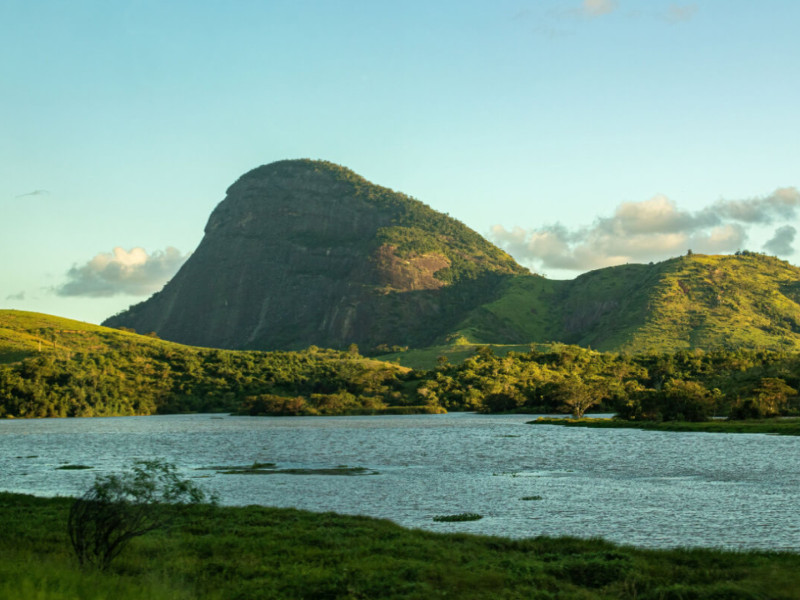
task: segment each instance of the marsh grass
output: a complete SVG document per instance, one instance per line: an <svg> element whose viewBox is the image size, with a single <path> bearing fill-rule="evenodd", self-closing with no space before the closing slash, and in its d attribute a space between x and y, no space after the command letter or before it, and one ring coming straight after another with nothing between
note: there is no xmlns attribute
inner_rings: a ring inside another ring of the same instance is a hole
<svg viewBox="0 0 800 600"><path fill-rule="evenodd" d="M659 422L651 421L630 421L614 418L583 418L579 419L539 417L527 424L542 425L551 425L596 428L629 428L647 430L679 432L741 433L753 433L783 435L800 435L800 418L779 418L751 420L717 420L700 422L668 421Z"/></svg>
<svg viewBox="0 0 800 600"><path fill-rule="evenodd" d="M482 519L484 517L482 515L475 513L462 513L460 514L448 515L434 516L432 521L439 522L457 522L474 521Z"/></svg>
<svg viewBox="0 0 800 600"><path fill-rule="evenodd" d="M724 598L800 599L797 575L800 570L800 554L764 552L727 552L701 549L643 550L620 546L595 539L555 538L512 539L461 534L442 534L406 529L385 520L261 507L222 507L196 506L181 515L170 528L135 539L107 572L80 568L69 547L65 524L72 498L46 499L0 492L0 599L171 600L195 599L406 598L508 599L513 598L611 599Z"/></svg>
<svg viewBox="0 0 800 600"><path fill-rule="evenodd" d="M324 475L347 476L376 475L380 473L365 467L352 467L345 465L340 465L329 468L287 468L281 469L274 463L262 463L256 462L251 465L239 466L227 466L205 467L198 470L211 470L215 471L219 474L230 475L271 475L278 474L301 475Z"/></svg>

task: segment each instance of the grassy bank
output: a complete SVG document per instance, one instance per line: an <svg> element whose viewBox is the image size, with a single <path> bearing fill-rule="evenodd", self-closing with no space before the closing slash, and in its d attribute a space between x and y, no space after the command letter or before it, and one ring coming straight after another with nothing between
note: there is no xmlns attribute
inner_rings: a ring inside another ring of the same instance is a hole
<svg viewBox="0 0 800 600"><path fill-rule="evenodd" d="M690 550L645 551L594 540L540 538L521 540L407 530L384 520L258 507L232 508L196 507L179 519L170 531L154 533L135 539L106 573L79 569L66 540L65 523L71 501L0 493L0 598L85 599L131 599L380 598L629 598L646 599L669 598L800 598L796 575L800 567L800 554ZM459 523L442 523L443 531L458 531Z"/></svg>
<svg viewBox="0 0 800 600"><path fill-rule="evenodd" d="M552 425L597 428L628 428L648 430L680 432L744 433L753 433L787 435L800 435L800 418L746 420L720 420L700 422L670 421L661 422L645 421L629 421L620 419L594 418L569 419L540 417L528 424L545 425Z"/></svg>

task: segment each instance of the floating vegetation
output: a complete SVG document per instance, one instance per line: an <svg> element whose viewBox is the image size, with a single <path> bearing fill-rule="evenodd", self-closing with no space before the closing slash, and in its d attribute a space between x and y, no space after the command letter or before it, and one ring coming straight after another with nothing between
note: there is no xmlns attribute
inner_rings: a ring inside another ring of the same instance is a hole
<svg viewBox="0 0 800 600"><path fill-rule="evenodd" d="M283 474L298 475L335 475L344 476L377 475L379 472L363 467L352 467L345 465L340 465L330 468L277 468L276 463L260 463L256 462L251 465L243 466L221 466L205 467L200 470L213 470L220 474L265 475Z"/></svg>
<svg viewBox="0 0 800 600"><path fill-rule="evenodd" d="M255 462L250 465L222 465L202 467L195 470L229 471L236 470L236 471L245 470L273 469L277 467L276 463L270 462Z"/></svg>
<svg viewBox="0 0 800 600"><path fill-rule="evenodd" d="M462 514L448 515L433 516L433 521L438 522L453 522L474 521L482 519L484 517L482 515L475 513L460 513Z"/></svg>
<svg viewBox="0 0 800 600"><path fill-rule="evenodd" d="M19 459L29 459L38 458L38 455L29 455L27 456L17 456L14 458Z"/></svg>
<svg viewBox="0 0 800 600"><path fill-rule="evenodd" d="M522 501L536 501L541 500L544 498L540 495L535 495L531 496L526 496L521 498Z"/></svg>
<svg viewBox="0 0 800 600"><path fill-rule="evenodd" d="M56 468L56 470L80 470L91 469L95 467L85 465L75 464L66 464L68 465L63 465Z"/></svg>

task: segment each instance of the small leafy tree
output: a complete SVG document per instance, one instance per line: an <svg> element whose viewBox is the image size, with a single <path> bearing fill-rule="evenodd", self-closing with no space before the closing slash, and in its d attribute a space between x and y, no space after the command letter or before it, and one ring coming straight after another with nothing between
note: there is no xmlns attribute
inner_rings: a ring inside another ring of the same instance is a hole
<svg viewBox="0 0 800 600"><path fill-rule="evenodd" d="M562 401L562 408L570 413L573 418L582 418L584 414L587 410L600 402L601 398L601 392L597 385L592 381L588 382L580 378L575 375L571 375L558 382L557 387L556 396Z"/></svg>
<svg viewBox="0 0 800 600"><path fill-rule="evenodd" d="M88 491L72 505L68 519L68 532L71 543L81 565L93 565L104 571L133 538L166 526L176 513L170 505L185 505L214 501L195 484L179 476L174 465L160 460L136 461L130 471L119 475L114 474L98 477Z"/></svg>

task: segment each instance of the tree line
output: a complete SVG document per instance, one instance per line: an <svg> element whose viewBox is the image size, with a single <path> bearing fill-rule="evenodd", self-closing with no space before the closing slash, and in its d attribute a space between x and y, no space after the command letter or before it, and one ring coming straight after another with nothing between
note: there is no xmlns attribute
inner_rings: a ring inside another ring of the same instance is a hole
<svg viewBox="0 0 800 600"><path fill-rule="evenodd" d="M481 347L461 364L451 364L442 356L434 369L416 371L362 357L355 346L344 352L313 347L297 352L251 352L135 344L131 343L101 352L84 351L66 355L40 354L0 368L0 417L60 417L138 415L192 412L230 412L253 415L327 415L461 411L550 413L562 412L580 416L589 409L612 412L625 419L702 421L714 417L759 418L798 414L798 387L800 383L800 354L786 352L749 349L632 354L600 352L576 346L554 344L546 351L514 352L498 357L489 345Z"/></svg>

